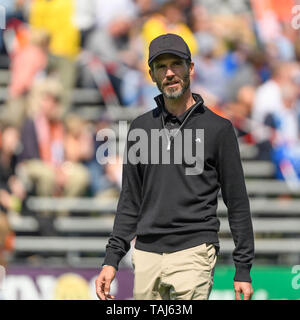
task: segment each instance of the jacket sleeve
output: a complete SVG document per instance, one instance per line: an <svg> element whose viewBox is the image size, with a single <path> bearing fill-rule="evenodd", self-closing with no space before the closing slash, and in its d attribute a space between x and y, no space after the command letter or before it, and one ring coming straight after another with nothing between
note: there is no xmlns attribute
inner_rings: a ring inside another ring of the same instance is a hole
<svg viewBox="0 0 300 320"><path fill-rule="evenodd" d="M228 210L228 217L230 228L235 246L233 253L233 258L236 270L234 278L235 281L240 281L251 282L250 271L254 255L254 238L249 201L246 189L244 175L240 157L240 153L237 138L231 122L229 122L227 126L221 130L218 149L218 170L223 200Z"/></svg>
<svg viewBox="0 0 300 320"><path fill-rule="evenodd" d="M103 265L109 265L114 266L117 270L120 260L123 258L130 248L130 243L136 235L136 229L141 202L142 180L140 172L140 164L131 164L129 160L123 162L122 183L122 187L115 217L113 229L106 247L106 254ZM133 142L128 141L128 137L124 154L124 160L127 159L128 151Z"/></svg>
<svg viewBox="0 0 300 320"><path fill-rule="evenodd" d="M32 119L26 119L23 126L21 130L21 142L22 148L21 152L18 156L18 162L21 162L25 160L36 159L40 159L39 150L37 136L35 129L34 123Z"/></svg>

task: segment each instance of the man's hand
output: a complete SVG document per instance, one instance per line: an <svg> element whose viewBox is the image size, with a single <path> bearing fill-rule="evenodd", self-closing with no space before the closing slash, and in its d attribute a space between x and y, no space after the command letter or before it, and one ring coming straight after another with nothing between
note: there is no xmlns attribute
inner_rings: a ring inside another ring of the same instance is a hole
<svg viewBox="0 0 300 320"><path fill-rule="evenodd" d="M108 266L108 265L103 267L99 275L96 280L96 291L97 295L100 300L114 299L115 297L109 294L111 283L115 277L116 271L116 269L112 266Z"/></svg>
<svg viewBox="0 0 300 320"><path fill-rule="evenodd" d="M250 300L252 296L253 292L252 286L250 282L241 282L235 281L234 284L235 296L235 300L241 300L241 293L243 294L244 298L244 300Z"/></svg>

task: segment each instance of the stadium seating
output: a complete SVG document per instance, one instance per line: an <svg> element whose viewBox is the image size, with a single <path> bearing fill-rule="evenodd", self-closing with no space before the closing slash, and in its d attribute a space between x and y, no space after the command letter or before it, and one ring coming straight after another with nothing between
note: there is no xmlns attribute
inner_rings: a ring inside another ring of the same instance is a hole
<svg viewBox="0 0 300 320"><path fill-rule="evenodd" d="M48 198L28 197L27 202L27 207L33 214L27 215L9 213L9 219L12 227L16 234L15 251L11 262L21 262L33 255L39 255L47 259L56 258L63 263L73 264L75 260L78 265L95 264L99 265L103 258L108 237L112 229L114 216L116 211L117 200L100 201L93 198ZM255 232L257 261L261 259L275 263L283 263L299 255L300 241L300 190L291 190L285 182L274 179L274 166L269 161L256 161L257 150L255 146L241 143L240 148L253 219L254 231ZM100 95L97 89L90 89L76 88L73 92L73 99L74 111L87 120L98 119L104 111L111 121L124 120L130 121L143 111L138 108L107 107L99 106ZM230 234L230 230L226 216L227 211L220 193L219 197L218 214L221 224L220 231L221 249L220 258L225 260L229 258L233 249L233 241ZM40 235L41 222L37 217L37 213L46 209L53 212L53 218L49 218L47 223L52 224L53 236L44 236ZM0 109L5 101L9 76L8 69L0 69ZM58 217L54 214L62 209L71 212L69 217Z"/></svg>

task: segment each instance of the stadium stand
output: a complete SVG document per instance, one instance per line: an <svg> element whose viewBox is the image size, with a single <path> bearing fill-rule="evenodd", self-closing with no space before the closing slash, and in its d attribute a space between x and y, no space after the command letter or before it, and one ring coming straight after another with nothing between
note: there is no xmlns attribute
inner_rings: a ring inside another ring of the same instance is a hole
<svg viewBox="0 0 300 320"><path fill-rule="evenodd" d="M79 257L75 263L86 265L88 260L92 265L99 255L103 257L108 237L112 229L117 200L100 201L96 199L86 198L65 198L61 199L30 197L27 201L28 208L33 212L38 212L45 209L54 212L58 212L63 208L73 213L68 217L56 217L51 220L54 232L52 237L39 236L39 221L33 216L20 216L12 215L10 221L17 235L15 250L16 258L34 254L39 254L47 258L58 255L73 265L74 255ZM247 188L249 195L256 241L256 249L257 261L261 257L268 259L274 263L283 263L299 255L300 237L300 201L299 197L300 191L294 192L289 189L285 182L276 180L272 177L272 163L252 160L246 155L247 160L243 159ZM218 212L221 224L220 230L221 252L220 259L229 259L233 248L233 242L230 236L230 231L226 215L227 211L220 194ZM92 255L93 259L85 256ZM256 168L254 173L252 167Z"/></svg>
<svg viewBox="0 0 300 320"><path fill-rule="evenodd" d="M9 261L14 264L30 263L36 259L43 263L55 263L63 265L90 266L100 265L103 257L108 237L112 229L114 216L116 211L117 199L106 198L99 199L92 197L59 198L31 195L26 199L24 212L9 212L8 217L12 228L16 235L14 249ZM274 164L269 160L259 159L257 145L240 140L240 148L253 219L256 250L256 263L287 264L300 261L300 189L293 189L283 180L276 179ZM104 98L98 88L84 87L79 85L72 89L71 98L72 111L84 119L90 121L101 118L104 114L106 118L110 120L112 128L117 128L117 121L123 120L130 121L143 112L143 108L133 106L129 108L113 105L103 105ZM233 245L226 216L226 209L220 193L219 199L218 214L221 223L220 232L221 250L219 259L224 262L232 263L231 256ZM10 79L9 58L5 55L0 55L0 110L8 98L8 86ZM233 58L228 55L228 68L234 67ZM63 209L71 213L67 216L58 216ZM43 217L39 213L46 210L52 214ZM129 261L125 259L123 264L128 265Z"/></svg>
<svg viewBox="0 0 300 320"><path fill-rule="evenodd" d="M9 216L9 221L16 235L15 244L15 250L12 259L15 263L20 263L33 256L58 263L82 266L100 264L103 257L108 237L112 229L117 200L99 200L87 197L69 198L46 198L31 196L26 201L26 207L32 215L24 215L11 212ZM240 143L240 149L253 218L255 237L257 262L260 258L275 263L284 263L291 260L296 260L295 256L299 256L300 238L300 190L294 190L289 188L286 182L274 178L274 164L269 161L256 160L257 149L255 145ZM85 119L90 120L97 118L104 109L111 121L125 120L130 121L143 111L139 108L125 108L114 106L107 108L99 105L101 95L97 89L75 88L72 95L73 103L76 107L75 112ZM218 209L221 224L220 231L221 251L220 260L229 261L233 246L229 226L226 217L226 209L220 194ZM10 76L8 68L1 68L0 73L0 98L1 102L5 101L7 84ZM36 214L43 210L48 210L52 212L53 216L44 220L37 218ZM51 227L51 236L40 235L44 224ZM68 211L72 214L67 217L58 217L54 214L63 209ZM123 263L128 265L129 261L125 259Z"/></svg>

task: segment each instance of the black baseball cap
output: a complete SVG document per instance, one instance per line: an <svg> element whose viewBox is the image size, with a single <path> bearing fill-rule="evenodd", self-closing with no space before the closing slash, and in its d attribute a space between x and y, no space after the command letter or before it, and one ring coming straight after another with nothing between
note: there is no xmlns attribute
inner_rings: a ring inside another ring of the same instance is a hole
<svg viewBox="0 0 300 320"><path fill-rule="evenodd" d="M166 53L170 53L178 56L184 59L191 60L191 55L190 50L183 38L178 35L170 33L166 34L163 34L152 40L149 46L149 54L148 65L150 66L151 62L160 55Z"/></svg>

